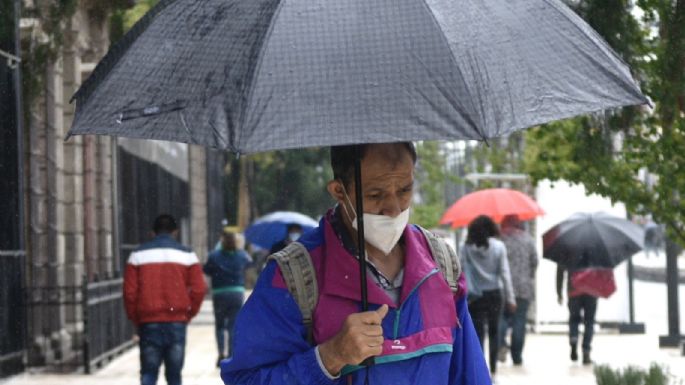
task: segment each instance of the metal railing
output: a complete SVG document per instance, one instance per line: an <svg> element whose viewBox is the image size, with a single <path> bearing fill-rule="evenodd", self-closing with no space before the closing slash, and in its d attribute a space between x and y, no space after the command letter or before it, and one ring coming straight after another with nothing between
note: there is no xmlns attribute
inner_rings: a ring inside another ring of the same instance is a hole
<svg viewBox="0 0 685 385"><path fill-rule="evenodd" d="M51 370L62 371L74 371L82 368L87 375L135 344L133 337L135 331L133 326L126 318L123 301L123 278L113 278L96 282L85 283L79 286L32 287L25 288L26 322L26 363L28 367L46 367Z"/></svg>
<svg viewBox="0 0 685 385"><path fill-rule="evenodd" d="M92 283L85 286L84 291L84 325L87 337L84 342L84 373L90 373L93 367L98 367L135 344L132 338L135 333L133 325L127 318L124 310L123 295L123 277L105 281Z"/></svg>

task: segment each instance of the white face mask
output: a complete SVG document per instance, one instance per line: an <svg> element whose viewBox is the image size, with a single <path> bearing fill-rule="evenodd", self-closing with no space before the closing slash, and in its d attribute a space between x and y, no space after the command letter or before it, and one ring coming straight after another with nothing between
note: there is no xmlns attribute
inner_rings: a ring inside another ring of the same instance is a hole
<svg viewBox="0 0 685 385"><path fill-rule="evenodd" d="M409 207L396 217L366 213L363 214L364 228L364 236L366 241L381 251L386 255L390 253L401 237L409 219ZM354 216L350 215L345 205L342 204L343 209L350 220L354 229L358 229L355 210L352 207L352 212ZM350 206L353 207L346 193L345 197Z"/></svg>

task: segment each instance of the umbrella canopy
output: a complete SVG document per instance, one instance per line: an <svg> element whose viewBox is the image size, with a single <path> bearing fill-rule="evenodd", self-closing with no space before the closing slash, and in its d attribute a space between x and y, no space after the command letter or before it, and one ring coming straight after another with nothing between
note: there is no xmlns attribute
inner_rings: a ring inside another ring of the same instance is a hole
<svg viewBox="0 0 685 385"><path fill-rule="evenodd" d="M519 129L606 108L646 103L628 68L598 34L559 0L373 0L162 0L109 51L75 95L76 113L69 135L100 134L193 143L243 153L303 147L441 139L480 139L507 134ZM357 215L362 307L366 311L363 215ZM362 213L360 153L355 164L356 209Z"/></svg>
<svg viewBox="0 0 685 385"><path fill-rule="evenodd" d="M499 224L506 215L516 215L519 220L523 221L532 219L540 215L544 215L544 211L540 207L535 201L526 195L518 191L504 188L499 188L495 189L486 189L473 192L466 195L456 201L443 215L439 224L449 224L454 228L468 225L474 219L480 215L487 215L495 221Z"/></svg>
<svg viewBox="0 0 685 385"><path fill-rule="evenodd" d="M284 239L287 235L288 226L294 224L301 226L303 231L308 231L318 226L318 223L310 217L296 212L282 211L277 211L259 218L246 228L245 233L246 239L251 243L268 250L275 244Z"/></svg>
<svg viewBox="0 0 685 385"><path fill-rule="evenodd" d="M452 139L480 139L504 135L523 128L602 109L646 102L624 63L591 28L559 0L376 0L162 0L106 55L74 97L77 111L70 134L99 134L187 142L245 153L280 149L343 144Z"/></svg>
<svg viewBox="0 0 685 385"><path fill-rule="evenodd" d="M643 248L644 231L642 227L627 220L604 213L577 213L556 225L543 234L543 257L568 267L614 267Z"/></svg>

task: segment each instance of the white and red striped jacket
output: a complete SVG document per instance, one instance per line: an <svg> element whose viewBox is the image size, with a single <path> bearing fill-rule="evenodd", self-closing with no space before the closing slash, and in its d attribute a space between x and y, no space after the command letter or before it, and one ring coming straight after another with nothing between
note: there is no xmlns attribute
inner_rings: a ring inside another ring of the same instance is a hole
<svg viewBox="0 0 685 385"><path fill-rule="evenodd" d="M207 288L199 261L195 253L176 241L168 234L157 235L153 240L142 245L131 254L126 267L124 283L124 292L125 306L128 318L137 325L146 323L159 322L188 322L198 313Z"/></svg>

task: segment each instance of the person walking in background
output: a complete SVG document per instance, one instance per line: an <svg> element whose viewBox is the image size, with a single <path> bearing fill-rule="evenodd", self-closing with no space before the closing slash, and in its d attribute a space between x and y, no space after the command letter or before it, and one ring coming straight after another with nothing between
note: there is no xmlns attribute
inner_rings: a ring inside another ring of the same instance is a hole
<svg viewBox="0 0 685 385"><path fill-rule="evenodd" d="M497 226L488 216L481 215L473 220L468 227L467 239L460 252L461 260L465 273L470 274L469 282L473 287L467 288L481 294L468 304L477 334L484 352L485 329L488 329L490 372L496 374L498 346L499 340L498 335L500 314L505 301L508 312L512 313L516 311L516 303L505 245L496 238L499 234ZM502 294L504 288L504 299Z"/></svg>
<svg viewBox="0 0 685 385"><path fill-rule="evenodd" d="M516 302L516 312L504 311L500 320L499 333L499 361L505 361L508 348L506 344L507 329L511 328L511 356L514 365L522 365L522 353L525 341L527 314L529 306L535 297L535 274L538 264L538 258L533 238L525 231L522 223L516 215L508 215L503 219L501 227L501 239L506 248Z"/></svg>
<svg viewBox="0 0 685 385"><path fill-rule="evenodd" d="M285 248L289 244L299 239L303 232L302 226L298 224L289 224L287 228L287 232L286 237L271 247L269 254L273 254Z"/></svg>
<svg viewBox="0 0 685 385"><path fill-rule="evenodd" d="M579 337L579 326L582 320L584 326L584 330L582 344L582 351L583 355L582 362L585 366L592 363L590 354L591 350L591 345L594 333L595 318L597 307L597 297L588 294L575 292L572 283L572 278L574 273L588 267L586 262L587 260L586 256L582 256L578 265L573 268L568 268L559 264L557 268L556 286L559 304L563 305L563 297L562 293L564 277L565 273L567 276L567 284L569 319L569 341L571 349L570 357L573 362L578 360L577 346Z"/></svg>
<svg viewBox="0 0 685 385"><path fill-rule="evenodd" d="M125 308L128 318L138 327L140 353L141 385L156 385L160 365L164 362L167 385L181 385L182 381L181 374L184 361L187 323L199 312L207 288L202 273L198 258L194 252L177 242L178 228L175 220L171 215L163 214L156 218L153 225L154 239L140 246L131 254L126 267L124 282L124 292Z"/></svg>
<svg viewBox="0 0 685 385"><path fill-rule="evenodd" d="M236 246L236 234L229 231L224 231L221 240L221 249L213 251L209 256L207 261L203 267L203 271L211 278L213 307L215 320L215 329L218 351L217 368L221 360L229 356L230 352L231 335L236 315L243 305L245 286L245 270L252 261L247 253ZM227 337L229 344L225 343Z"/></svg>

